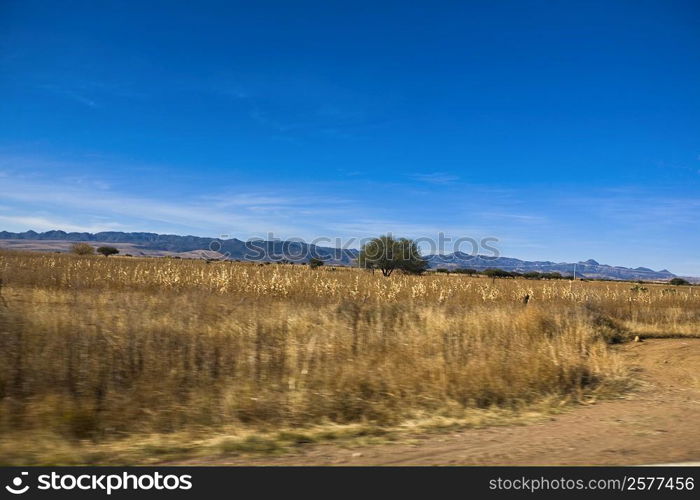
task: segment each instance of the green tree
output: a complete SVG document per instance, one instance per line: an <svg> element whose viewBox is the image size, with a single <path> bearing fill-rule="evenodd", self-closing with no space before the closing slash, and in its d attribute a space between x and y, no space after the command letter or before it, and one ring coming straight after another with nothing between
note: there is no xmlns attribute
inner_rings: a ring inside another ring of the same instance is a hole
<svg viewBox="0 0 700 500"><path fill-rule="evenodd" d="M410 274L422 274L428 267L428 263L421 255L416 243L409 239L404 238L396 239L389 235L385 235L374 239L364 244L360 252L358 259L360 267L368 269L379 269L385 277L390 276L397 269Z"/></svg>
<svg viewBox="0 0 700 500"><path fill-rule="evenodd" d="M71 253L84 256L87 255L94 255L95 251L94 247L87 243L78 242L80 243L73 243L70 249Z"/></svg>
<svg viewBox="0 0 700 500"><path fill-rule="evenodd" d="M315 269L324 265L324 261L320 259L314 257L309 260L308 264L311 269Z"/></svg>
<svg viewBox="0 0 700 500"><path fill-rule="evenodd" d="M497 268L487 268L482 273L488 277L495 278L510 278L514 276L510 272Z"/></svg>
<svg viewBox="0 0 700 500"><path fill-rule="evenodd" d="M676 277L672 279L668 282L672 285L677 285L675 286L684 285L690 285L690 283L686 280L685 279Z"/></svg>
<svg viewBox="0 0 700 500"><path fill-rule="evenodd" d="M544 273L542 274L542 278L547 279L563 279L564 277L558 272L547 272L549 273Z"/></svg>
<svg viewBox="0 0 700 500"><path fill-rule="evenodd" d="M111 255L119 254L119 250L117 248L109 246L102 246L97 249L97 252L107 257Z"/></svg>
<svg viewBox="0 0 700 500"><path fill-rule="evenodd" d="M471 276L477 274L477 270L472 268L459 268L454 270L454 273L470 275Z"/></svg>

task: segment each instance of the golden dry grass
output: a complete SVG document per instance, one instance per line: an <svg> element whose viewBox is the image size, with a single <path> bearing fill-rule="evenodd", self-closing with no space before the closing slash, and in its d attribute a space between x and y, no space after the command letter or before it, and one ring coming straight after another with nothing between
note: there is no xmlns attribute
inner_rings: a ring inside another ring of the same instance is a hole
<svg viewBox="0 0 700 500"><path fill-rule="evenodd" d="M305 266L255 264L164 259L115 258L0 252L4 305L0 301L0 434L0 463L76 462L55 451L132 440L137 436L221 435L222 429L257 439L254 433L344 425L395 426L422 419L457 419L472 411L518 412L529 405L557 406L562 402L617 391L624 385L625 374L609 343L625 340L636 334L697 335L700 316L700 297L696 288L648 285L641 291L628 283L496 280L461 275L395 276L388 278L353 269L309 269ZM39 432L47 446L21 445ZM230 451L245 451L246 445L234 440ZM526 293L531 297L527 307L521 301Z"/></svg>

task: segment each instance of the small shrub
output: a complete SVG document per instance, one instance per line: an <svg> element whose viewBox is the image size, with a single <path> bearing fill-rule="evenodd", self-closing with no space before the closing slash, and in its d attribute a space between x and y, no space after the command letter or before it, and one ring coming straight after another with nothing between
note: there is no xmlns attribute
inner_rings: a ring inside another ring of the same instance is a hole
<svg viewBox="0 0 700 500"><path fill-rule="evenodd" d="M71 245L70 252L77 255L85 256L90 255L94 255L95 251L94 247L87 243L81 243L75 243Z"/></svg>

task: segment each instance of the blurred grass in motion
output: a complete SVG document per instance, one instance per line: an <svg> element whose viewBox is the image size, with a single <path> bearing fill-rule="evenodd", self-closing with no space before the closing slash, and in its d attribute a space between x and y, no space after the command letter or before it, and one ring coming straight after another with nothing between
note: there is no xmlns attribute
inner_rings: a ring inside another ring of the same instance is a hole
<svg viewBox="0 0 700 500"><path fill-rule="evenodd" d="M552 404L618 391L626 376L608 344L623 341L638 333L696 334L700 316L700 303L692 288L648 284L642 293L625 283L495 280L461 275L395 276L388 278L354 269L309 269L305 266L164 259L109 258L0 252L4 305L0 304L0 451L1 463L26 463L30 460L65 461L27 449L21 453L13 440L43 432L54 449L86 442L99 444L140 435L213 432L220 428L269 431L345 424L389 427L424 417L457 418L474 409L513 411L546 401ZM234 452L276 450L277 445L255 437L220 445ZM526 293L531 298L527 307L521 302Z"/></svg>

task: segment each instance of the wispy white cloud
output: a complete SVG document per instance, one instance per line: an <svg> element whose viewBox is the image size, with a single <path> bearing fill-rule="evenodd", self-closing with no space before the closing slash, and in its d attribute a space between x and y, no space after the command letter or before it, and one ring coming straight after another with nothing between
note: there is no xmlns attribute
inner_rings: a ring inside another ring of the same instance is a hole
<svg viewBox="0 0 700 500"><path fill-rule="evenodd" d="M117 222L103 222L91 224L75 224L62 218L54 217L27 216L19 215L0 215L0 222L6 227L10 227L28 230L42 231L46 231L59 229L70 232L92 232L125 230L126 226Z"/></svg>
<svg viewBox="0 0 700 500"><path fill-rule="evenodd" d="M135 90L134 85L126 79L115 80L78 78L70 74L65 74L60 76L38 73L29 78L28 84L37 90L70 100L92 109L98 109L103 107L108 103L115 100L130 100L147 98L150 94L142 89Z"/></svg>
<svg viewBox="0 0 700 500"><path fill-rule="evenodd" d="M478 215L488 218L501 219L510 219L522 222L533 223L542 223L547 221L547 217L542 216L523 213L508 213L486 212L482 212Z"/></svg>
<svg viewBox="0 0 700 500"><path fill-rule="evenodd" d="M204 194L140 194L119 182L106 182L96 175L116 169L83 167L79 175L71 175L70 161L49 162L27 158L8 158L0 155L0 201L0 229L98 231L107 229L216 236L226 234L241 238L274 236L281 238L299 237L308 241L320 236L360 239L390 232L397 236L436 238L440 232L449 237L496 237L504 255L539 260L571 261L591 258L620 265L666 268L688 274L700 274L700 269L672 269L675 262L693 265L687 249L700 245L700 239L693 229L700 226L700 198L686 194L621 187L592 191L584 195L566 190L549 189L534 193L532 189L502 189L497 186L473 186L462 183L453 185L428 184L416 190L414 182L372 183L360 177L347 177L332 183L303 182L292 185L276 185L266 182L255 185L218 186L218 191Z"/></svg>
<svg viewBox="0 0 700 500"><path fill-rule="evenodd" d="M69 99L90 108L94 109L100 107L96 101L92 97L88 95L84 89L79 89L56 85L54 84L46 84L39 87L43 89L55 94Z"/></svg>
<svg viewBox="0 0 700 500"><path fill-rule="evenodd" d="M100 179L87 176L48 176L39 172L27 170L23 172L8 173L0 185L0 197L5 203L0 212L7 224L36 224L36 228L49 229L80 228L106 228L105 222L77 223L103 217L109 220L121 220L123 229L138 230L161 228L170 231L183 231L204 235L230 233L244 237L272 232L281 237L314 237L333 226L333 218L348 213L351 200L326 196L307 196L293 195L268 188L265 193L240 187L235 191L223 189L217 194L171 198L138 196L116 190ZM60 213L63 217L46 217L45 213Z"/></svg>
<svg viewBox="0 0 700 500"><path fill-rule="evenodd" d="M569 210L574 209L580 211L585 211L621 229L640 228L646 228L648 232L658 227L700 225L700 197L682 196L633 188L625 189L605 190L594 196L577 196L564 198L559 202Z"/></svg>
<svg viewBox="0 0 700 500"><path fill-rule="evenodd" d="M433 172L431 173L421 173L411 174L409 177L414 180L430 184L443 185L447 184L451 184L459 180L459 177L455 175L443 172Z"/></svg>
<svg viewBox="0 0 700 500"><path fill-rule="evenodd" d="M155 223L184 227L200 232L207 232L219 227L219 231L234 231L244 233L253 233L262 230L287 231L296 229L291 221L273 220L260 216L253 211L246 210L244 206L238 205L238 210L226 210L198 199L173 201L137 197L111 192L98 191L78 185L60 185L22 181L4 183L0 188L0 195L4 200L18 202L45 210L52 207L65 211L72 211L77 216L88 217L99 214L127 217L145 226Z"/></svg>

